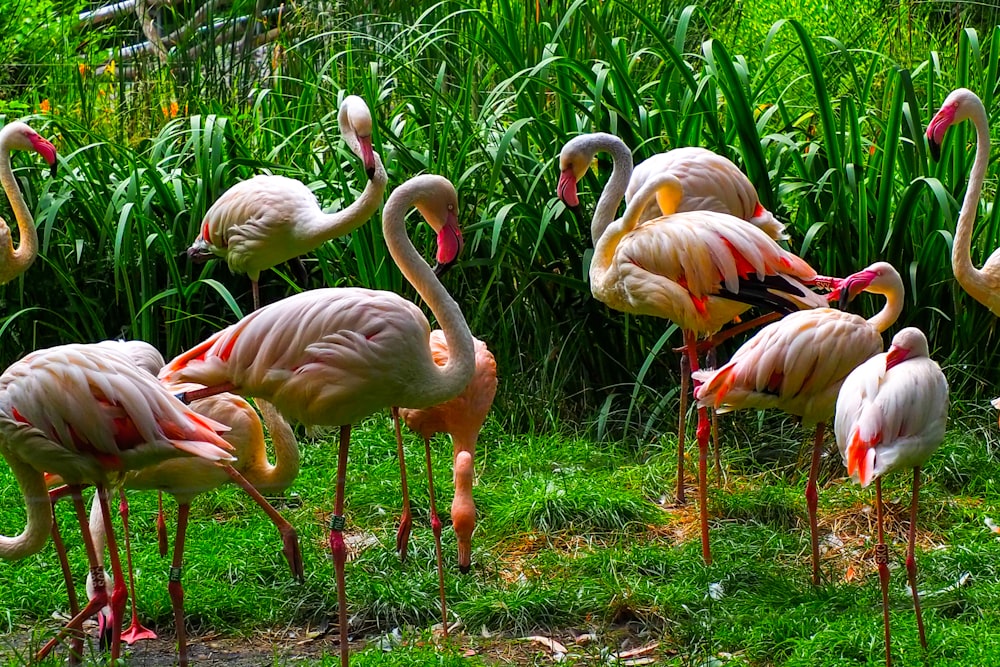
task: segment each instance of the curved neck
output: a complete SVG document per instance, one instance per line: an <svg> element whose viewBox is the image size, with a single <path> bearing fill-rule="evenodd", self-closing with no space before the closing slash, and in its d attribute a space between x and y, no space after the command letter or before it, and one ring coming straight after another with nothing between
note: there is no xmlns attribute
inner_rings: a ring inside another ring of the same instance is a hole
<svg viewBox="0 0 1000 667"><path fill-rule="evenodd" d="M589 136L586 146L591 156L603 150L612 155L613 168L612 173L602 192L594 211L591 226L592 242L595 247L609 225L614 220L619 206L626 192L633 168L633 159L630 151L624 142L616 136L605 133L596 133Z"/></svg>
<svg viewBox="0 0 1000 667"><path fill-rule="evenodd" d="M43 474L24 462L14 457L6 458L25 499L27 519L24 531L15 537L0 536L0 558L15 560L34 554L41 550L49 537L52 525L52 516L48 493L44 480Z"/></svg>
<svg viewBox="0 0 1000 667"><path fill-rule="evenodd" d="M431 361L427 383L421 390L426 398L426 405L434 405L454 397L462 391L472 376L475 368L474 339L459 306L445 289L426 261L419 254L407 235L404 215L422 195L421 186L422 181L411 179L397 188L386 203L383 213L383 234L390 254L404 276L430 308L444 334L449 352L449 357L445 366L438 366Z"/></svg>
<svg viewBox="0 0 1000 667"><path fill-rule="evenodd" d="M980 102L972 106L971 119L975 127L977 140L975 157L972 167L966 192L958 218L952 252L952 261L953 271L958 282L969 294L982 303L988 303L995 298L984 274L973 265L971 257L971 242L976 213L987 168L990 146L988 122L984 108Z"/></svg>
<svg viewBox="0 0 1000 667"><path fill-rule="evenodd" d="M371 218L378 209L382 202L387 183L387 174L379 155L375 153L376 170L360 196L348 207L335 213L327 214L317 209L313 218L303 225L303 237L319 245L329 240L343 236L355 230Z"/></svg>
<svg viewBox="0 0 1000 667"><path fill-rule="evenodd" d="M261 399L256 399L256 404L262 415L264 423L271 437L275 454L275 464L271 465L267 459L264 442L254 443L249 449L247 456L248 460L243 473L245 478L261 491L283 491L290 486L299 472L300 458L297 441L291 427L270 403Z"/></svg>
<svg viewBox="0 0 1000 667"><path fill-rule="evenodd" d="M879 312L868 320L868 323L880 333L886 331L890 326L896 322L903 309L904 303L904 291L901 279L898 285L894 285L888 289L883 293L886 299L886 303Z"/></svg>
<svg viewBox="0 0 1000 667"><path fill-rule="evenodd" d="M37 252L37 234L31 212L26 204L12 171L9 146L0 146L0 183L9 200L19 231L19 243L16 249L11 245L0 249L0 284L11 280L27 269L34 260Z"/></svg>

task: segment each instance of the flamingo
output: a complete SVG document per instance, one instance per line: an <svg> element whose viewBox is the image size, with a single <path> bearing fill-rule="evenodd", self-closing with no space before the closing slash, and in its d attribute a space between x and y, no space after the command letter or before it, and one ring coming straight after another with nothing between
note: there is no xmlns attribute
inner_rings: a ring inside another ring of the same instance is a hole
<svg viewBox="0 0 1000 667"><path fill-rule="evenodd" d="M882 310L869 319L831 308L819 308L793 313L767 326L740 347L728 363L717 370L698 371L691 376L702 384L694 393L699 406L713 407L720 413L749 408L777 408L802 418L803 426L815 425L815 436L806 494L811 537L813 580L818 586L820 577L817 518L817 479L826 422L833 416L838 390L850 371L883 349L882 333L897 320L904 304L904 286L898 272L887 262L877 262L866 269L844 279L839 288L842 303L861 290L886 296L886 302Z"/></svg>
<svg viewBox="0 0 1000 667"><path fill-rule="evenodd" d="M590 282L593 296L612 308L637 315L652 315L674 321L683 331L690 371L698 371L696 336L710 335L755 304L783 312L823 306L827 300L809 290L804 283L818 283L819 277L805 261L782 249L760 229L728 214L706 211L676 213L639 224L639 215L655 195L666 211L683 198L683 186L676 177L669 173L653 176L639 189L623 217L606 226L596 244L590 270ZM705 407L699 407L699 489L703 560L711 564L708 534L706 477L707 473L708 420ZM575 186L572 166L566 166L560 179L560 191L563 195ZM610 186L601 194L604 202Z"/></svg>
<svg viewBox="0 0 1000 667"><path fill-rule="evenodd" d="M659 174L673 174L683 185L683 197L675 202L650 198L640 206L637 221L641 223L671 212L686 212L706 210L729 214L754 224L776 241L788 238L782 224L760 204L756 191L745 175L728 159L706 149L695 147L681 148L658 154L644 161L633 170L631 152L621 139L608 133L593 133L577 136L565 144L560 154L561 174L557 191L558 197L575 210L579 205L576 184L586 173L596 154L603 151L611 153L613 162L612 174L601 194L593 215L591 226L592 241L595 247L611 222L623 197L631 205L642 186ZM680 361L681 377L678 435L677 501L685 503L684 478L684 459L688 381L691 368L683 353ZM714 344L709 343L710 364L714 366ZM716 442L716 465L718 469L718 448Z"/></svg>
<svg viewBox="0 0 1000 667"><path fill-rule="evenodd" d="M844 381L837 399L834 429L838 446L849 475L865 487L875 480L878 540L876 555L882 594L886 657L886 666L891 667L890 634L888 598L888 552L884 540L881 477L894 470L913 468L912 496L906 569L913 599L920 641L925 651L927 646L916 582L915 541L920 469L942 442L945 433L948 408L948 385L939 365L930 359L926 337L918 328L908 327L895 334L888 352L877 355L856 368Z"/></svg>
<svg viewBox="0 0 1000 667"><path fill-rule="evenodd" d="M10 229L4 221L0 218L0 285L9 282L26 271L35 260L37 253L38 238L32 214L25 201L12 171L10 154L12 150L34 151L40 154L50 166L54 176L56 165L56 150L52 143L42 137L24 122L12 122L0 129L0 182L8 199L17 223L20 241L18 247L14 248Z"/></svg>
<svg viewBox="0 0 1000 667"><path fill-rule="evenodd" d="M952 251L952 266L955 277L964 290L977 301L989 308L994 315L1000 316L1000 249L995 250L986 261L982 269L978 269L973 265L971 257L971 244L976 212L989 161L990 145L989 129L986 110L980 98L969 89L959 88L950 93L927 127L926 134L931 152L935 159L939 159L941 143L948 128L965 120L972 120L976 131L976 150L967 188L956 225L956 229Z"/></svg>
<svg viewBox="0 0 1000 667"><path fill-rule="evenodd" d="M135 490L157 490L173 494L178 504L178 526L168 588L174 612L180 665L184 667L188 662L181 576L186 530L191 502L196 495L212 490L232 481L243 487L273 521L282 535L284 555L296 578L303 579L301 555L295 530L270 504L259 492L280 493L290 486L299 471L299 454L296 439L290 426L271 405L264 400L257 403L274 444L276 464L268 463L262 423L253 407L242 398L233 394L223 393L192 402L189 407L199 414L229 426L230 430L222 437L232 446L237 459L234 465L221 466L198 459L174 459L126 474L123 487ZM133 602L132 626L121 638L129 643L156 636L139 623L135 608L135 586L132 582ZM99 556L103 553L105 530L103 519L94 505L91 511L90 528ZM92 577L88 575L88 593L93 589ZM111 583L105 578L106 587Z"/></svg>
<svg viewBox="0 0 1000 667"><path fill-rule="evenodd" d="M0 453L10 466L24 496L27 508L27 528L16 538L0 537L0 558L19 559L39 551L51 529L52 517L43 473L56 473L67 483L75 503L90 566L98 585L95 598L40 650L36 660L41 660L65 634L79 630L84 620L108 604L102 573L89 532L80 490L83 483L96 485L105 524L109 526L108 488L120 486L124 473L179 456L193 456L215 461L232 461L231 446L217 434L229 428L188 409L149 373L136 367L130 356L104 345L69 344L37 351L14 363L0 377ZM109 530L108 539L116 586L110 600L117 620L112 629L112 657L117 659L120 652L121 619L125 592L114 536Z"/></svg>
<svg viewBox="0 0 1000 667"><path fill-rule="evenodd" d="M248 274L251 280L255 310L260 306L258 280L261 272L313 250L328 240L346 235L366 222L377 210L382 201L387 182L387 175L378 154L374 152L371 143L372 121L370 111L362 98L350 94L342 101L338 117L341 133L351 150L361 158L370 180L359 198L344 210L331 214L323 213L313 192L300 181L277 175L259 175L235 185L220 197L207 211L197 237L186 252L193 261L205 261L216 256L224 258L232 272Z"/></svg>
<svg viewBox="0 0 1000 667"><path fill-rule="evenodd" d="M473 338L460 309L407 237L404 215L414 205L437 233L439 271L455 262L463 246L457 219L458 197L449 180L433 175L420 175L399 186L388 199L383 210L383 232L390 254L406 279L429 306L443 330L451 355L443 367L435 363L429 343L430 327L421 310L395 293L357 288L329 288L307 291L263 307L169 362L160 373L161 380L202 384L206 389L184 392L183 397L190 400L225 390L270 401L285 417L309 425L340 426L335 508L331 519L330 545L336 567L342 667L348 667L347 610L345 586L344 491L351 424L379 410L394 407L426 408L454 398L470 383L476 365Z"/></svg>

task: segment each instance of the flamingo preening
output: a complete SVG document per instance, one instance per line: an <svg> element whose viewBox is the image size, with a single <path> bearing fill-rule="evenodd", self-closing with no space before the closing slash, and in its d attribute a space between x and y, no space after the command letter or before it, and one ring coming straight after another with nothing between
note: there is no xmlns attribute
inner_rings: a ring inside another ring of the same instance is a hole
<svg viewBox="0 0 1000 667"><path fill-rule="evenodd" d="M720 413L749 408L777 408L802 418L803 426L815 425L815 436L806 494L809 517L812 554L813 580L818 586L820 575L817 518L817 479L822 451L825 424L833 415L838 392L847 375L860 364L883 349L882 333L896 321L904 305L904 286L898 273L889 263L879 262L842 280L838 288L843 302L861 290L886 296L886 303L882 310L869 319L831 308L819 308L793 313L764 328L739 348L728 363L717 370L696 371L691 376L702 384L694 393L699 405L713 407Z"/></svg>
<svg viewBox="0 0 1000 667"><path fill-rule="evenodd" d="M80 488L85 484L96 485L105 525L111 525L107 489L119 487L125 473L180 456L196 456L212 461L232 461L231 446L217 434L229 428L190 410L127 355L107 345L74 344L36 351L13 364L0 376L0 453L9 464L27 502L27 528L16 538L0 538L0 557L11 559L22 558L40 550L51 530L52 516L44 476L48 472L61 476L73 496L92 574L97 579L95 597L38 654L39 661L69 632L78 631L84 621L108 604L103 575L89 532ZM116 660L120 652L121 619L125 601L125 589L114 536L109 529L107 536L116 585L110 601L113 610L112 655Z"/></svg>
<svg viewBox="0 0 1000 667"><path fill-rule="evenodd" d="M683 185L673 174L665 173L652 176L637 192L622 218L594 231L598 237L590 270L590 287L595 298L617 310L640 315L652 315L671 320L683 330L690 371L698 371L697 336L712 334L754 305L782 312L825 306L826 299L812 292L805 284L817 282L818 275L806 262L781 248L759 228L731 215L709 211L690 211L666 215L640 224L639 217L654 196L662 210L673 210L683 199ZM708 420L705 407L699 407L698 443L699 447L699 492L703 555L706 564L711 562L708 534L706 477L707 471ZM625 180L614 172L597 208L616 208ZM572 160L565 160L559 186L560 197L575 199L576 172ZM616 162L630 163L627 148L614 137ZM585 136L570 141L593 141ZM570 156L580 153L579 149L570 151Z"/></svg>
<svg viewBox="0 0 1000 667"><path fill-rule="evenodd" d="M13 173L11 165L11 150L34 151L40 154L50 166L54 175L56 167L56 149L52 144L23 122L12 122L0 129L0 181L12 209L17 224L19 239L18 248L14 248L10 229L4 221L0 218L0 285L9 282L26 271L34 261L37 254L38 238L32 214L25 201Z"/></svg>
<svg viewBox="0 0 1000 667"><path fill-rule="evenodd" d="M347 608L345 587L344 492L351 424L379 410L396 407L426 408L452 399L468 386L476 366L473 338L460 309L407 237L404 216L408 209L415 206L437 233L439 268L455 263L463 245L457 219L458 199L452 183L440 176L420 175L399 186L389 197L383 210L383 233L390 253L399 269L428 305L443 330L450 354L444 367L436 364L429 344L430 328L425 315L412 303L391 292L352 288L317 289L292 296L257 310L168 363L159 376L169 382L191 382L205 386L205 390L185 392L189 400L226 390L270 401L287 418L309 425L341 426L334 514L330 522L330 544L334 557L337 579L342 666L348 666Z"/></svg>
<svg viewBox="0 0 1000 667"><path fill-rule="evenodd" d="M952 250L952 268L957 281L970 296L987 307L996 315L1000 316L1000 249L995 250L986 261L981 270L976 268L971 259L971 245L976 213L989 161L990 143L988 120L985 107L979 97L968 89L960 88L951 92L928 125L926 133L931 152L935 159L939 157L941 144L948 128L965 120L971 120L976 130L976 151L967 187L958 218Z"/></svg>
<svg viewBox="0 0 1000 667"><path fill-rule="evenodd" d="M380 207L387 182L387 175L380 158L373 150L371 142L372 122L370 111L362 98L351 95L342 100L338 117L341 133L350 149L361 158L370 180L359 198L346 208L336 213L324 213L312 191L300 181L276 175L259 175L235 185L224 193L207 211L197 237L187 251L193 261L205 261L217 256L225 259L231 271L248 274L251 280L255 310L260 306L258 279L262 271L312 251L328 240L346 235L366 222Z"/></svg>
<svg viewBox="0 0 1000 667"><path fill-rule="evenodd" d="M948 385L939 365L930 359L927 340L919 329L908 327L896 334L888 351L873 357L855 369L844 381L837 398L834 429L838 446L849 475L866 487L875 480L878 541L876 557L882 594L886 660L887 667L891 667L890 632L888 598L888 552L884 539L881 476L896 470L913 468L913 481L906 569L912 593L920 640L925 651L927 646L916 581L915 542L920 469L941 444L945 433L948 408Z"/></svg>

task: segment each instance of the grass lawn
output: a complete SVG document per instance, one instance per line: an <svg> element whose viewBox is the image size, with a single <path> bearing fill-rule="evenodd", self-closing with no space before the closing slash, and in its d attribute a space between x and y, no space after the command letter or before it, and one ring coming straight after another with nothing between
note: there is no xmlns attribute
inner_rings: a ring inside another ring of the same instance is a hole
<svg viewBox="0 0 1000 667"><path fill-rule="evenodd" d="M415 524L409 559L401 564L393 546L401 491L389 418L372 419L356 429L349 467L347 497L348 531L359 547L346 572L353 636L361 640L351 657L354 665L552 664L553 650L528 636L552 637L568 648L565 664L754 665L884 665L879 587L874 564L874 493L845 480L838 455L829 456L823 465L820 507L825 583L816 589L809 582L809 543L804 496L807 435L792 420L751 414L721 419L726 480L709 491L714 565L702 566L694 506L671 507L675 443L671 435L638 447L562 435L506 436L495 422L488 423L477 454L479 525L474 541L473 573L462 577L455 566L455 541L446 517L451 498L450 444L436 440L434 465L443 520L449 612L465 626L439 647L430 627L440 620L420 440L406 434ZM300 531L307 581L294 583L286 568L275 529L243 493L231 487L199 498L193 505L185 565L186 613L194 663L205 646L237 651L241 641L263 648L265 658L227 664L336 665L336 596L324 525L333 503L334 448L328 435L312 440L302 437L303 471L278 508ZM1000 665L1000 541L984 524L987 516L1000 520L1000 452L991 410L958 404L945 444L927 467L921 497L918 565L932 665ZM51 614L66 611L66 595L53 549L21 561L0 563L0 666L27 664L28 645L42 641L59 626ZM885 483L891 544L893 655L900 665L923 663L903 564L908 523L909 476L896 475ZM166 587L167 562L156 553L155 495L134 493L130 495L141 617L167 638L172 637L172 614ZM24 525L23 501L8 469L0 465L0 534L18 534ZM58 514L79 581L87 567L68 501ZM166 653L158 663L138 645L132 664L170 664L171 644L161 641ZM655 649L616 661L614 654L656 643ZM62 664L65 648L44 664ZM168 523L176 513L168 501Z"/></svg>

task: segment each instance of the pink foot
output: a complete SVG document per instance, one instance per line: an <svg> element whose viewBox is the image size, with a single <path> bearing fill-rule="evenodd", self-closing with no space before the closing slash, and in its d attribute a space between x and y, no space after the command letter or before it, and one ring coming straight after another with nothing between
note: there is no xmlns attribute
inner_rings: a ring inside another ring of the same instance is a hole
<svg viewBox="0 0 1000 667"><path fill-rule="evenodd" d="M130 627L121 634L121 640L131 645L139 641L157 639L158 637L155 632L146 628L139 622L137 618L133 616L132 622Z"/></svg>

